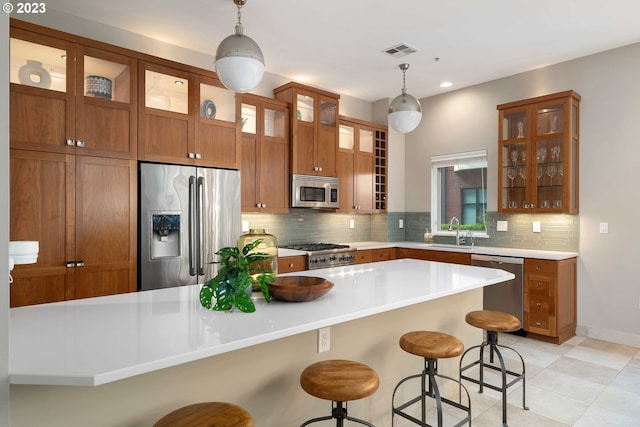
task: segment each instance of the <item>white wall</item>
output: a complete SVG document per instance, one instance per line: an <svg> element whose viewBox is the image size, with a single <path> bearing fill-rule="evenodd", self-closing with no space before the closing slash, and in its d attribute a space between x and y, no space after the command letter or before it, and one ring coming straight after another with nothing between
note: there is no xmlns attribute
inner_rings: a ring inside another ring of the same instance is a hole
<svg viewBox="0 0 640 427"><path fill-rule="evenodd" d="M0 241L5 243L0 246L0 277L5 278L0 282L2 287L0 294L0 427L9 427L9 392L8 371L9 359L8 355L9 343L9 287L4 285L7 281L8 273L9 209L9 159L8 92L8 84L9 80L7 67L1 67L0 72L0 123L0 172L2 176L0 180ZM3 13L0 17L0 57L9 58L8 44L9 24L8 14Z"/></svg>
<svg viewBox="0 0 640 427"><path fill-rule="evenodd" d="M640 346L640 287L632 266L640 256L640 248L635 237L635 220L640 209L640 192L637 187L640 156L640 43L422 100L424 118L419 128L406 136L406 211L429 211L430 189L429 163L431 155L487 148L489 152L488 201L490 211L497 211L497 133L498 119L496 104L572 89L582 95L580 131L580 253L578 268L578 316L579 332L594 337ZM609 234L598 234L598 222L609 222Z"/></svg>

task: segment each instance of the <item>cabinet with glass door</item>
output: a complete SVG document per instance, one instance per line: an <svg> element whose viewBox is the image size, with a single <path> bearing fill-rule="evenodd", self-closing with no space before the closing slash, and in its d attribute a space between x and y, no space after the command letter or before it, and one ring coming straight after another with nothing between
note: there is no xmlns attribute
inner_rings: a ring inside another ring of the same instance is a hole
<svg viewBox="0 0 640 427"><path fill-rule="evenodd" d="M339 107L339 95L294 82L291 82L274 89L275 98L291 105L290 121L291 131L291 154L290 158L291 168L291 173L333 177L337 177L337 156L339 133L338 123Z"/></svg>
<svg viewBox="0 0 640 427"><path fill-rule="evenodd" d="M234 92L227 89L213 76L201 74L200 70L178 64L159 64L141 61L138 78L140 82L139 99L139 111L140 119L138 156L140 160L235 169L239 167L240 153L237 142L239 131L236 118L238 114Z"/></svg>
<svg viewBox="0 0 640 427"><path fill-rule="evenodd" d="M288 212L289 202L289 113L288 103L252 94L241 94L238 99L241 104L242 137L241 142L241 206L243 212Z"/></svg>
<svg viewBox="0 0 640 427"><path fill-rule="evenodd" d="M578 213L578 160L579 138L579 111L580 95L571 90L559 93L499 105L499 135L498 208L499 212L572 213Z"/></svg>
<svg viewBox="0 0 640 427"><path fill-rule="evenodd" d="M12 148L61 153L135 159L137 153L136 76L137 60L103 48L100 43L90 46L74 42L70 36L68 40L62 38L64 34L30 24L12 20L10 44L10 136Z"/></svg>

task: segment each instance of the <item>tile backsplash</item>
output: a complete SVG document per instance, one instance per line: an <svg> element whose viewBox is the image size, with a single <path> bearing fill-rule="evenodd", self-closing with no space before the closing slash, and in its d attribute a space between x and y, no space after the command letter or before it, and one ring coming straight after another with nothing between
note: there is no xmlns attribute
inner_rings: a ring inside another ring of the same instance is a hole
<svg viewBox="0 0 640 427"><path fill-rule="evenodd" d="M422 241L425 229L430 226L430 212L389 212L385 214L348 214L328 213L310 209L294 209L288 214L242 213L242 220L248 222L250 228L264 228L267 232L275 235L279 244L285 244L307 242L325 242L334 243L372 241ZM495 212L487 212L488 238L476 238L476 246L483 246L554 250L563 251L578 251L579 243L579 215L545 214L499 214ZM508 222L508 232L496 231L497 220ZM436 241L442 243L452 243L454 238L446 236L437 236ZM532 222L538 220L541 224L541 232L533 233ZM400 229L400 219L404 227Z"/></svg>

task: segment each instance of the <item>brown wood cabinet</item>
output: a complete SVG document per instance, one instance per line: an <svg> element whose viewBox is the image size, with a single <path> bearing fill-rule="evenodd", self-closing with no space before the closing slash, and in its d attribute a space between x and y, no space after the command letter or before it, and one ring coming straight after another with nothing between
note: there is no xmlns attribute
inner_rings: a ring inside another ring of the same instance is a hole
<svg viewBox="0 0 640 427"><path fill-rule="evenodd" d="M290 154L291 173L337 177L336 160L338 145L338 133L339 95L294 82L290 82L273 90L276 99L289 103L291 110L290 114L291 140Z"/></svg>
<svg viewBox="0 0 640 427"><path fill-rule="evenodd" d="M386 151L380 151L380 135L386 135L387 127L351 118L340 116L339 135L339 146L337 156L337 170L340 181L340 212L352 212L371 213L384 210L384 205L379 204L381 189L379 183L386 180L386 167L382 171L380 164L386 164ZM386 189L382 200L386 199ZM380 156L385 156L383 161Z"/></svg>
<svg viewBox="0 0 640 427"><path fill-rule="evenodd" d="M471 265L471 255L467 253L444 251L422 249L404 248L397 248L396 258L408 258L432 261L467 265Z"/></svg>
<svg viewBox="0 0 640 427"><path fill-rule="evenodd" d="M237 142L239 138L239 129L236 118L239 114L239 106L236 105L235 94L223 87L216 77L200 74L198 69L177 64L158 64L141 60L138 74L139 86L139 101L138 105L140 121L138 159L143 160L179 164L237 169L240 163L240 151Z"/></svg>
<svg viewBox="0 0 640 427"><path fill-rule="evenodd" d="M551 213L578 213L579 139L579 111L580 95L571 90L559 93L499 105L499 130L498 211L514 213L522 212Z"/></svg>
<svg viewBox="0 0 640 427"><path fill-rule="evenodd" d="M307 269L307 257L304 255L297 255L299 256L279 257L278 260L278 273L287 273L294 272L303 271Z"/></svg>
<svg viewBox="0 0 640 427"><path fill-rule="evenodd" d="M40 242L39 261L33 265L16 266L13 272L14 282L11 286L11 307L136 291L136 227L137 221L136 182L137 170L135 161L131 160L10 149L11 176L10 240L36 240Z"/></svg>
<svg viewBox="0 0 640 427"><path fill-rule="evenodd" d="M577 258L557 261L526 258L524 265L524 328L531 337L558 344L562 343L575 336L577 321L577 303L576 298L577 276L576 272L577 264Z"/></svg>
<svg viewBox="0 0 640 427"><path fill-rule="evenodd" d="M135 158L137 154L137 110L136 59L89 45L90 41L78 38L61 39L62 33L12 19L10 33L11 37L10 72L10 144L12 148L119 158ZM108 90L103 86L108 79Z"/></svg>
<svg viewBox="0 0 640 427"><path fill-rule="evenodd" d="M141 61L138 74L139 85L138 90L140 101L140 120L139 129L140 141L138 155L140 160L189 165L219 167L233 169L238 169L240 161L240 151L237 143L239 130L236 124L237 110L234 93L222 87L216 78L197 74L195 69L187 67L179 68Z"/></svg>
<svg viewBox="0 0 640 427"><path fill-rule="evenodd" d="M241 205L243 212L288 212L289 206L289 109L287 103L251 94L243 94L239 96L241 104L242 127L241 196L242 200Z"/></svg>

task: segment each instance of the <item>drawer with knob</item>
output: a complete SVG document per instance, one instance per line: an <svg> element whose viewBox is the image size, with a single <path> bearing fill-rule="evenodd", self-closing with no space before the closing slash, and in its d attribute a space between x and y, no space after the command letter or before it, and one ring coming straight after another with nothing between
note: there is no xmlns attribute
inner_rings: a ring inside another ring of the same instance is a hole
<svg viewBox="0 0 640 427"><path fill-rule="evenodd" d="M527 294L525 297L525 311L534 314L540 314L549 315L554 313L555 309L555 302L554 298L547 296L541 296L537 295Z"/></svg>
<svg viewBox="0 0 640 427"><path fill-rule="evenodd" d="M556 275L558 271L558 263L557 261L537 259L527 259L527 262L525 264L525 273L538 274L545 274Z"/></svg>
<svg viewBox="0 0 640 427"><path fill-rule="evenodd" d="M552 282L553 284L553 278L547 276L529 275L525 282L525 293L529 293L539 295L553 295Z"/></svg>
<svg viewBox="0 0 640 427"><path fill-rule="evenodd" d="M525 313L525 321L528 323L530 332L545 334L551 333L551 318L547 315L543 314Z"/></svg>
<svg viewBox="0 0 640 427"><path fill-rule="evenodd" d="M278 273L287 273L291 272L304 271L307 267L307 263L306 256L301 255L297 256L279 257L278 260Z"/></svg>

